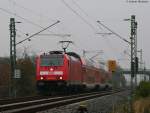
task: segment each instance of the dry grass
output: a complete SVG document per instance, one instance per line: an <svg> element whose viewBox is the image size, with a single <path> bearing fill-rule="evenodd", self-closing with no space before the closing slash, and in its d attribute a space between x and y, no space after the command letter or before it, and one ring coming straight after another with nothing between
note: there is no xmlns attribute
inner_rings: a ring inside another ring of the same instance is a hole
<svg viewBox="0 0 150 113"><path fill-rule="evenodd" d="M150 97L146 97L148 98L143 98L136 101L135 101L133 105L134 113L150 113Z"/></svg>
<svg viewBox="0 0 150 113"><path fill-rule="evenodd" d="M133 103L133 107L134 113L150 113L150 97L145 97L147 98L142 98L137 100ZM111 113L129 113L129 104L127 101L126 103L117 105L115 106Z"/></svg>
<svg viewBox="0 0 150 113"><path fill-rule="evenodd" d="M121 104L115 105L111 113L129 113L129 103L127 102L123 103L125 104Z"/></svg>

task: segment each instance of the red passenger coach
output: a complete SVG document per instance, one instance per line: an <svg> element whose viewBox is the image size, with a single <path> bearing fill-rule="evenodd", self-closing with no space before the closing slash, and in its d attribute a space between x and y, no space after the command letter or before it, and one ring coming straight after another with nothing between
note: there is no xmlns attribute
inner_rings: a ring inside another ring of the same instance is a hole
<svg viewBox="0 0 150 113"><path fill-rule="evenodd" d="M87 87L96 87L96 88L100 87L104 85L107 77L104 76L108 74L109 73L103 72L105 71L99 69L92 66L87 66L89 65L84 64L79 55L73 52L63 53L65 52L59 51L52 51L47 54L43 54L37 57L36 60L36 72L37 88L40 93L48 93L62 91L66 90L68 91L82 90L86 88Z"/></svg>

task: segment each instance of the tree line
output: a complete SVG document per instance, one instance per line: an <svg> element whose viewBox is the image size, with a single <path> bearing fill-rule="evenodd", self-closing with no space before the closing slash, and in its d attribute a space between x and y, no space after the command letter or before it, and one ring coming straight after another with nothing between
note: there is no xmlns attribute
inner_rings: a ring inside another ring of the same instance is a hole
<svg viewBox="0 0 150 113"><path fill-rule="evenodd" d="M35 95L36 93L36 81L35 64L35 57L33 56L28 56L26 55L25 57L17 59L17 69L18 67L21 71L21 78L17 78L16 81L15 86L16 84L16 89L17 95L15 96L19 97L24 96L28 96ZM0 60L0 98L9 97L11 92L12 83L11 74L10 61L9 57L1 57Z"/></svg>

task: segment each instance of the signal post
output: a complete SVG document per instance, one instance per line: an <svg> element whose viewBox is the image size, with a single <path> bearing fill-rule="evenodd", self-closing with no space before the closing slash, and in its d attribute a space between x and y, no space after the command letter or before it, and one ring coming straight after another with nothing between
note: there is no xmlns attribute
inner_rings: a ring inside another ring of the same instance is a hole
<svg viewBox="0 0 150 113"><path fill-rule="evenodd" d="M115 78L114 78L117 67L116 61L114 60L108 60L108 70L112 75L112 91L114 91L115 86L114 82L115 84ZM115 108L114 104L115 98L115 94L113 95L112 104L112 109L114 112L114 106Z"/></svg>

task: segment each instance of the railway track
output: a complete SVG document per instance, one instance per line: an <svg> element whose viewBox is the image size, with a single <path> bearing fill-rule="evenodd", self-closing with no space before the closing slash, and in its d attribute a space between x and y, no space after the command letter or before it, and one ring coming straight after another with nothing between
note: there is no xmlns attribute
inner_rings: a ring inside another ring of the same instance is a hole
<svg viewBox="0 0 150 113"><path fill-rule="evenodd" d="M5 113L34 113L38 111L42 111L44 110L53 108L66 105L78 102L85 100L91 99L107 95L109 95L123 91L124 90L118 90L114 91L100 92L89 93L74 95L59 97L52 97L40 99L31 100L27 101L20 101L12 103L13 102L5 104L4 104L0 106L0 112Z"/></svg>
<svg viewBox="0 0 150 113"><path fill-rule="evenodd" d="M0 101L0 105L8 104L13 103L21 102L30 101L38 99L49 98L49 96L42 96L37 95L33 96L23 97L15 98L1 99Z"/></svg>

